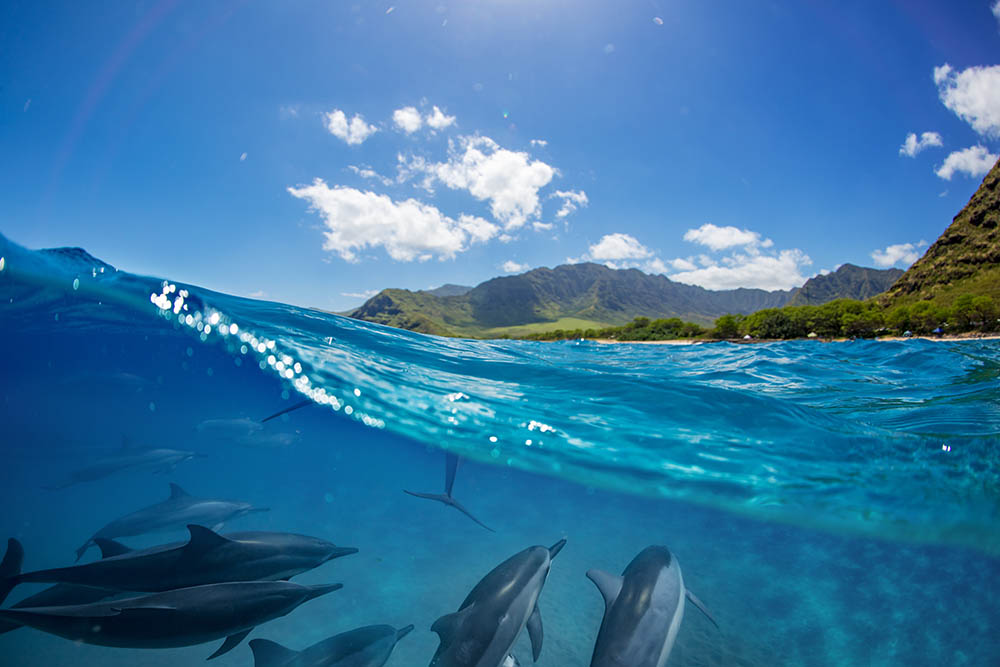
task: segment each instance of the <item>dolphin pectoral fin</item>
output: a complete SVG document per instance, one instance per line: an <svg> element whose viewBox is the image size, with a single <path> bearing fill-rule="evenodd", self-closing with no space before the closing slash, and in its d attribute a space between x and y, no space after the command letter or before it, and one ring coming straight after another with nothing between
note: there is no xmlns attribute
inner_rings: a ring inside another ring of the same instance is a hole
<svg viewBox="0 0 1000 667"><path fill-rule="evenodd" d="M115 540L104 538L95 538L94 540L101 552L102 559L104 559L128 553L133 550Z"/></svg>
<svg viewBox="0 0 1000 667"><path fill-rule="evenodd" d="M82 546L76 549L76 561L78 562L83 556L88 549L95 543L93 538L86 541Z"/></svg>
<svg viewBox="0 0 1000 667"><path fill-rule="evenodd" d="M691 591L686 589L685 594L688 600L704 614L713 624L719 630L719 626L713 617L709 612L703 602L700 601Z"/></svg>
<svg viewBox="0 0 1000 667"><path fill-rule="evenodd" d="M527 621L527 628L531 644L533 661L537 662L542 648L543 634L543 628L541 618L537 602Z"/></svg>
<svg viewBox="0 0 1000 667"><path fill-rule="evenodd" d="M262 639L255 639L248 642L254 657L254 667L280 667L289 663L294 659L298 652L287 648L273 641Z"/></svg>
<svg viewBox="0 0 1000 667"><path fill-rule="evenodd" d="M20 575L24 556L24 549L20 542L14 538L9 538L7 548L3 559L0 563L0 603L2 603L12 590L18 583L17 577Z"/></svg>
<svg viewBox="0 0 1000 667"><path fill-rule="evenodd" d="M597 569L587 571L586 575L597 587L604 598L606 609L610 608L620 593L623 582L623 578Z"/></svg>
<svg viewBox="0 0 1000 667"><path fill-rule="evenodd" d="M431 627L432 631L438 634L442 645L446 645L450 644L455 633L462 623L465 617L475 605L473 604L455 613L448 614L437 619Z"/></svg>
<svg viewBox="0 0 1000 667"><path fill-rule="evenodd" d="M220 656L228 652L237 646L254 628L252 627L248 629L234 634L227 637L223 644L211 655L206 660L211 660Z"/></svg>
<svg viewBox="0 0 1000 667"><path fill-rule="evenodd" d="M479 520L460 504L458 501L451 497L451 502L448 503L467 516L477 524L491 532L495 532L493 529L483 523Z"/></svg>

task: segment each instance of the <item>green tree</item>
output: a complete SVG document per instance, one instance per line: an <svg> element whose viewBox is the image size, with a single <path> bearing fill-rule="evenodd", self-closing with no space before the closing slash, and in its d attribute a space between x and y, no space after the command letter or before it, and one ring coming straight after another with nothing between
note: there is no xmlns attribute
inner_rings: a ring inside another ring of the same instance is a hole
<svg viewBox="0 0 1000 667"><path fill-rule="evenodd" d="M719 339L724 339L735 338L739 336L741 322L743 317L739 315L727 314L716 319L714 328L712 332L713 337Z"/></svg>

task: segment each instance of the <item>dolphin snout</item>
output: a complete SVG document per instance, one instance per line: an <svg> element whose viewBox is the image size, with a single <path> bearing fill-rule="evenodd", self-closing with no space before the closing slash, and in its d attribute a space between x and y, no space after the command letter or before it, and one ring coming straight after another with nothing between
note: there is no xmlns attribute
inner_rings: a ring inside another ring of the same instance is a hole
<svg viewBox="0 0 1000 667"><path fill-rule="evenodd" d="M272 509L268 507L251 507L246 510L247 513L255 513L268 512Z"/></svg>
<svg viewBox="0 0 1000 667"><path fill-rule="evenodd" d="M559 553L566 543L566 539L562 539L549 548L550 559L552 559Z"/></svg>
<svg viewBox="0 0 1000 667"><path fill-rule="evenodd" d="M329 552L326 559L328 561L341 557L358 553L359 549L351 547L333 547Z"/></svg>
<svg viewBox="0 0 1000 667"><path fill-rule="evenodd" d="M343 584L339 583L334 584L320 585L309 586L309 590L308 599L313 599L343 588Z"/></svg>
<svg viewBox="0 0 1000 667"><path fill-rule="evenodd" d="M408 634L414 629L414 625L411 624L397 630L396 639L398 641L400 640Z"/></svg>

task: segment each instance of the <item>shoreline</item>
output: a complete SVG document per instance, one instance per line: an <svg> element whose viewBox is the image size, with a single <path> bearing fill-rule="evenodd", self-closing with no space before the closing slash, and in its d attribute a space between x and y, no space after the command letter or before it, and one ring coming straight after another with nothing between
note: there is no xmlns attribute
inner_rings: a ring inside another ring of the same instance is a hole
<svg viewBox="0 0 1000 667"><path fill-rule="evenodd" d="M676 339L662 340L632 341L602 338L592 339L585 339L602 344L633 344L656 345L682 345L713 344L723 342L742 344L749 344L796 341L814 341L824 343L833 343L852 342L852 339L844 337L834 338L818 338L766 339ZM869 339L856 339L859 340L869 340L881 342L903 341L917 339L941 342L977 340L1000 340L1000 334L992 333L979 335L973 334L964 334L935 336L917 335L908 337L900 336L882 336Z"/></svg>

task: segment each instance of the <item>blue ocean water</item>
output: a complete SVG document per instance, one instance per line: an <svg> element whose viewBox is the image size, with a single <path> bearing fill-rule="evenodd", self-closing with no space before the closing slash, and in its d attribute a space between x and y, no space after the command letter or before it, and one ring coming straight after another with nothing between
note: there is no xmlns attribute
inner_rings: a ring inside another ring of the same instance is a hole
<svg viewBox="0 0 1000 667"><path fill-rule="evenodd" d="M0 237L0 428L3 452L0 537L17 537L26 547L25 569L70 565L80 544L109 520L166 498L170 481L199 496L243 500L272 510L232 520L223 530L277 530L313 535L361 550L295 578L302 583L343 582L344 587L252 632L299 650L333 634L368 624L416 625L387 664L427 665L437 645L433 620L456 610L468 591L496 564L527 546L567 539L540 598L546 634L539 665L588 665L603 610L601 596L584 575L590 567L619 572L649 544L669 545L682 567L686 584L713 611L719 630L689 607L669 665L1000 665L996 587L1000 574L1000 341L863 341L827 344L811 341L750 345L618 345L441 339L359 322L314 310L228 296L199 287L117 271L77 249L28 251ZM217 643L180 649L134 650L82 645L26 628L0 635L0 665L182 665L205 659ZM203 454L168 471L127 473L50 490L95 460L121 451L130 448L174 448ZM401 490L443 491L445 450L462 456L454 495L494 533L445 506L406 495ZM184 532L122 538L132 547L184 538ZM214 662L220 665L252 665L245 643ZM305 400L311 405L262 424L260 419ZM514 648L523 665L532 663L524 636ZM17 588L7 605L41 587Z"/></svg>

